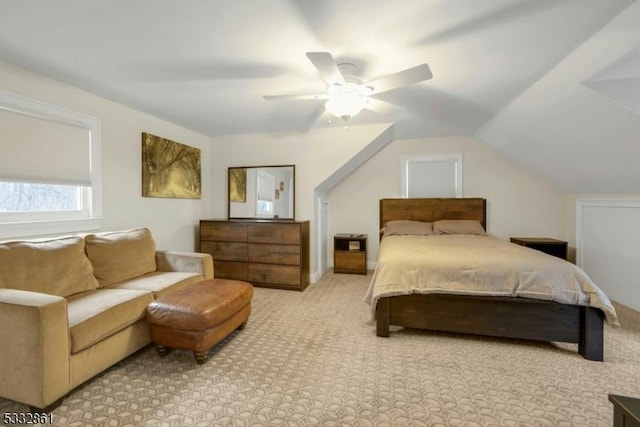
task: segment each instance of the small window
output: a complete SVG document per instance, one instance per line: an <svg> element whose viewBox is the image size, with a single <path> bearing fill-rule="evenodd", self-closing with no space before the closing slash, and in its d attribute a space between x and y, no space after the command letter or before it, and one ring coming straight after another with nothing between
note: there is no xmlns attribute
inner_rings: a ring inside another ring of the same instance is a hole
<svg viewBox="0 0 640 427"><path fill-rule="evenodd" d="M462 197L462 153L445 153L447 154L429 155L421 155L403 156L401 166L401 193L403 198L430 197Z"/></svg>
<svg viewBox="0 0 640 427"><path fill-rule="evenodd" d="M98 229L101 209L100 123L98 119L0 90L0 129L2 152L0 159L0 239L77 232Z"/></svg>
<svg viewBox="0 0 640 427"><path fill-rule="evenodd" d="M257 192L256 215L259 217L272 217L274 213L275 181L275 177L272 175L259 170L257 173Z"/></svg>
<svg viewBox="0 0 640 427"><path fill-rule="evenodd" d="M9 182L0 182L0 218L5 221L14 220L23 220L30 218L52 219L52 215L59 218L78 217L88 217L87 188L82 186Z"/></svg>
<svg viewBox="0 0 640 427"><path fill-rule="evenodd" d="M257 204L257 213L260 215L272 215L273 213L273 202L265 200L258 199Z"/></svg>

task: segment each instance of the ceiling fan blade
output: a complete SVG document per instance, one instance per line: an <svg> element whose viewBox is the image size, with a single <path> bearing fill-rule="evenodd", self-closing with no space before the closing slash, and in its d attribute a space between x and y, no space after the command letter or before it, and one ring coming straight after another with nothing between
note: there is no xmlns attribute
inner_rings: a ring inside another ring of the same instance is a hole
<svg viewBox="0 0 640 427"><path fill-rule="evenodd" d="M369 98L367 106L365 108L372 111L379 113L390 113L396 110L398 108L394 104L378 99L373 98Z"/></svg>
<svg viewBox="0 0 640 427"><path fill-rule="evenodd" d="M433 76L429 67L427 64L422 64L415 67L396 73L366 83L362 86L368 86L373 88L371 94L372 95L388 91L400 87L409 85L432 78Z"/></svg>
<svg viewBox="0 0 640 427"><path fill-rule="evenodd" d="M308 95L270 95L262 96L266 100L324 100L328 99L328 94L310 94Z"/></svg>
<svg viewBox="0 0 640 427"><path fill-rule="evenodd" d="M330 85L337 83L344 85L345 83L344 78L331 54L327 52L307 52L306 55L318 70L322 78Z"/></svg>

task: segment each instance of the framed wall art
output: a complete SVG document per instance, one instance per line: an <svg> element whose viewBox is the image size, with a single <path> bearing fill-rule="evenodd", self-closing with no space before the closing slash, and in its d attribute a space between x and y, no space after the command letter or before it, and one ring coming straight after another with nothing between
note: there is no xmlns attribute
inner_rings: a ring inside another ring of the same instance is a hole
<svg viewBox="0 0 640 427"><path fill-rule="evenodd" d="M189 146L164 138L147 133L142 133L142 197L178 198L201 199L201 153L199 148Z"/></svg>
<svg viewBox="0 0 640 427"><path fill-rule="evenodd" d="M246 203L246 188L247 172L246 168L228 168L229 190L229 201L239 203Z"/></svg>

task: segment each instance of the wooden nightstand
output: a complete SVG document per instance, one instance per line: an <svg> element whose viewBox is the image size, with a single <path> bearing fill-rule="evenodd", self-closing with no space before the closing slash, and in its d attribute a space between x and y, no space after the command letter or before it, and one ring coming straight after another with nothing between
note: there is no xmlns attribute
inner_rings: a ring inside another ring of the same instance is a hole
<svg viewBox="0 0 640 427"><path fill-rule="evenodd" d="M608 398L613 405L613 419L614 417L613 426L616 427L640 427L640 399L609 394Z"/></svg>
<svg viewBox="0 0 640 427"><path fill-rule="evenodd" d="M334 273L367 274L367 236L363 234L336 234L334 237Z"/></svg>
<svg viewBox="0 0 640 427"><path fill-rule="evenodd" d="M541 251L543 252L567 260L567 248L568 242L550 238L524 237L511 237L510 241L517 244Z"/></svg>

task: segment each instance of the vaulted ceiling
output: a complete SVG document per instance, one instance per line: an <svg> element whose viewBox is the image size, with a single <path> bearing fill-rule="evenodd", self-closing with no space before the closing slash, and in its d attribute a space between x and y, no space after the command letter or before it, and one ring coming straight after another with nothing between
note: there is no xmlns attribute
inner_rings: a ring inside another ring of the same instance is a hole
<svg viewBox="0 0 640 427"><path fill-rule="evenodd" d="M264 95L324 92L327 86L304 53L312 51L329 51L338 61L355 64L364 82L427 62L434 78L379 95L395 107L386 113L365 111L351 121L351 126L395 122L396 138L454 135L474 135L569 192L640 192L640 53L640 6L636 0L409 0L398 2L383 0L261 0L231 2L220 0L110 0L0 0L0 58L210 136L286 131L307 132L315 128L341 125L327 122L321 100L265 101Z"/></svg>

